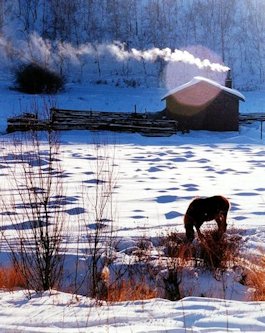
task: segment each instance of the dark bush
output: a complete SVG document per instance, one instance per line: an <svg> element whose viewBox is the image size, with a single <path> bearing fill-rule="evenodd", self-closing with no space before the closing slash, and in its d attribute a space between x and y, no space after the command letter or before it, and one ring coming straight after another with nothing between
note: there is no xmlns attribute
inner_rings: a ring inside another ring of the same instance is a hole
<svg viewBox="0 0 265 333"><path fill-rule="evenodd" d="M32 64L23 65L17 69L15 73L17 87L16 85L16 89L26 93L33 94L42 93L53 94L57 92L63 88L64 84L64 80L61 76L54 72L37 64L30 63Z"/></svg>
<svg viewBox="0 0 265 333"><path fill-rule="evenodd" d="M139 86L140 86L139 82L136 81L138 80L132 79L124 79L124 82L127 87L131 87L135 88Z"/></svg>

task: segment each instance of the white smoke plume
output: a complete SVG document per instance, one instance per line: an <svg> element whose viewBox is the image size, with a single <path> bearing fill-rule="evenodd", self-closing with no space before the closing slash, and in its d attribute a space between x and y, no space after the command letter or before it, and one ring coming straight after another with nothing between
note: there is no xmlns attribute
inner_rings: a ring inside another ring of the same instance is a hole
<svg viewBox="0 0 265 333"><path fill-rule="evenodd" d="M118 43L112 43L114 44L107 45L106 48L111 54L121 61L132 59L140 61L143 60L153 62L159 59L161 59L167 62L182 62L188 64L197 66L200 69L208 69L212 71L223 72L227 72L230 68L218 63L213 63L208 59L201 59L195 56L186 50L182 50L176 49L173 51L169 48L160 49L158 48L152 48L144 51L133 48L130 50L125 50L124 44Z"/></svg>
<svg viewBox="0 0 265 333"><path fill-rule="evenodd" d="M85 57L92 57L111 56L119 62L130 60L152 62L160 59L166 62L183 63L197 66L200 69L205 69L216 72L226 73L230 68L219 63L213 62L207 59L201 59L186 50L182 50L176 49L172 51L170 48L158 49L160 48L152 48L145 50L140 50L133 48L129 50L124 43L116 42L109 44L94 44L88 43L76 47L69 43L56 41L50 41L41 37L36 33L32 33L27 40L15 40L0 38L0 46L1 56L12 61L29 62L35 62L47 66L55 67L66 61L75 65L85 62Z"/></svg>

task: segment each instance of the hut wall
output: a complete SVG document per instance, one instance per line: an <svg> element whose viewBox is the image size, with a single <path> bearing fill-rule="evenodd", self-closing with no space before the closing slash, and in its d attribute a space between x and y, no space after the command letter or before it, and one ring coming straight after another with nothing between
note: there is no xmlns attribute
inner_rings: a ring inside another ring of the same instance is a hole
<svg viewBox="0 0 265 333"><path fill-rule="evenodd" d="M207 130L220 131L238 131L239 127L239 100L233 96L223 92L220 92L214 99L205 104L196 106L192 105L182 104L178 102L173 95L166 97L166 105L167 115L171 118L176 119L179 123L179 127L182 129Z"/></svg>
<svg viewBox="0 0 265 333"><path fill-rule="evenodd" d="M211 103L206 109L206 114L205 129L213 130L218 131L239 131L239 100L231 95L227 94L228 93L221 92Z"/></svg>

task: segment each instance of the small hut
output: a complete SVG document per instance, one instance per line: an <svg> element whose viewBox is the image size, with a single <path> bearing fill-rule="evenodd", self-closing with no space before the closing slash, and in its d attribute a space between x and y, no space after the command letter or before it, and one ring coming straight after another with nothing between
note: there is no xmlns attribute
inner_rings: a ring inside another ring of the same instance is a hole
<svg viewBox="0 0 265 333"><path fill-rule="evenodd" d="M238 131L239 127L239 101L245 101L245 97L238 91L232 88L230 76L227 78L225 87L214 81L201 77L194 77L191 81L176 88L165 95L161 100L166 100L166 113L167 117L177 120L180 128L184 130L190 130L188 129L199 130L226 131Z"/></svg>

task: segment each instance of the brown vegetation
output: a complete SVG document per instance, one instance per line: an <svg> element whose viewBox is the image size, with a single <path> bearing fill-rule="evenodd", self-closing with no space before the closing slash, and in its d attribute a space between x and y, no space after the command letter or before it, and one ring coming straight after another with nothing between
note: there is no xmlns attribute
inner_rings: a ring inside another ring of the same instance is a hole
<svg viewBox="0 0 265 333"><path fill-rule="evenodd" d="M264 301L265 299L265 268L264 270L265 264L265 257L263 256L260 258L252 258L251 263L246 271L245 275L244 282L246 285L253 289L252 298L253 301Z"/></svg>
<svg viewBox="0 0 265 333"><path fill-rule="evenodd" d="M0 270L0 288L3 289L10 291L20 288L26 289L27 287L27 282L26 280L20 272L13 266L9 266L7 267L1 267Z"/></svg>
<svg viewBox="0 0 265 333"><path fill-rule="evenodd" d="M157 297L157 292L145 283L143 282L137 282L133 280L134 279L128 280L123 279L119 282L117 282L108 288L107 295L107 301L110 302L135 301L133 300L144 300L151 299Z"/></svg>
<svg viewBox="0 0 265 333"><path fill-rule="evenodd" d="M204 237L200 239L199 248L200 246L199 252L197 255L202 262L204 266L212 270L217 269L225 269L233 266L236 262L239 255L240 248L241 242L241 237L229 237L225 236L220 238L219 234L217 230L210 230L204 233Z"/></svg>

